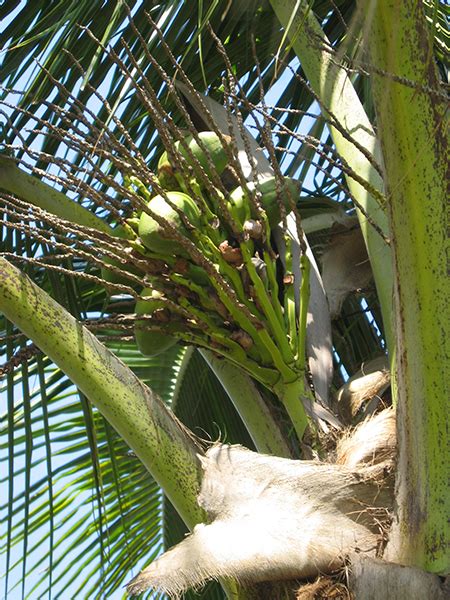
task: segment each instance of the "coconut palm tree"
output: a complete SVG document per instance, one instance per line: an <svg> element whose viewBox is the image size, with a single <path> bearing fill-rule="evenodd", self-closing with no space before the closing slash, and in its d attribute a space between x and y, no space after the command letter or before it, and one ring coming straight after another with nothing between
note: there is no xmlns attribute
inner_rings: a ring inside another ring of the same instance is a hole
<svg viewBox="0 0 450 600"><path fill-rule="evenodd" d="M2 435L5 596L111 597L141 568L152 563L168 569L164 582L151 571L130 589L140 592L148 583L173 592L220 576L245 578L242 564L227 571L210 564L204 573L170 585L186 565L179 544L180 564L153 560L213 512L207 502L196 502L202 480L203 500L214 454L203 455L208 443L217 439L278 457L330 460L339 426L352 426L394 401L399 447L394 520L384 558L433 573L446 574L444 496L445 302L443 236L445 157L445 20L440 2L356 3L349 1L223 3L103 3L78 1L4 5L2 115L4 119L0 165L3 222L0 297L3 335L5 409ZM278 590L246 587L224 579L201 592L206 597L274 597ZM382 598L394 592L394 575L359 565L376 583ZM154 195L172 212L175 228L150 207ZM320 485L338 485L343 470L334 463ZM282 571L275 580L312 575L308 570ZM364 389L358 397L345 382L350 374ZM264 177L271 182L271 196L257 188ZM253 456L245 473L259 469L261 457ZM174 208L174 192L192 197ZM158 248L144 237L159 231ZM395 385L388 389L387 354ZM268 577L264 572L247 577L251 583ZM234 471L229 489L241 489ZM152 288L159 296L145 296L143 288ZM287 507L289 493L279 484Z"/></svg>

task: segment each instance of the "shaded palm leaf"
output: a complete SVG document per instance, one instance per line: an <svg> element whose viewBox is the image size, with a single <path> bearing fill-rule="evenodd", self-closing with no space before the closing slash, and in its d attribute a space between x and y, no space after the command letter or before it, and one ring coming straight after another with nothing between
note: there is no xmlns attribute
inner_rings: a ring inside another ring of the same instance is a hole
<svg viewBox="0 0 450 600"><path fill-rule="evenodd" d="M82 397L80 406L76 391L67 379L39 356L34 361L23 367L24 373L15 386L8 386L11 394L23 383L23 395L2 419L2 460L8 462L6 451L13 437L17 449L10 464L15 473L2 481L2 488L11 490L8 504L2 507L8 527L5 537L10 578L10 592L17 595L26 581L34 581L22 590L31 599L51 586L53 594L70 584L72 590L79 584L79 594L91 585L89 597L103 597L122 585L124 578L140 561L143 554L161 551L161 494L159 488L124 443L97 412L93 412ZM114 349L140 372L143 380L152 379L152 386L169 400L177 371L176 353L153 361L141 357L136 351L121 344ZM39 385L28 394L26 383L37 372Z"/></svg>

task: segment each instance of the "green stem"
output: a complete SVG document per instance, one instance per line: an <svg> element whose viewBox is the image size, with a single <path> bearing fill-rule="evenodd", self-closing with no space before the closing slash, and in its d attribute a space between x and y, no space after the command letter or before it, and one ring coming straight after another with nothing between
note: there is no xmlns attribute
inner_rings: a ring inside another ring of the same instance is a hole
<svg viewBox="0 0 450 600"><path fill-rule="evenodd" d="M289 381L295 379L297 375L292 369L287 366L279 349L267 330L262 326L263 322L262 314L257 316L261 322L261 326L257 328L245 317L241 311L236 309L216 283L212 281L218 293L221 300L240 326L250 335L257 346L264 364L274 364L284 379ZM245 295L239 275L220 257L216 259L223 270L232 277L232 282L237 277L239 280L236 284L240 293L245 299ZM252 313L256 313L256 306L246 300L244 303Z"/></svg>
<svg viewBox="0 0 450 600"><path fill-rule="evenodd" d="M279 300L279 288L276 276L276 273L274 265L274 261L267 250L264 250L263 254L264 262L265 262L267 275L269 286L273 300L273 303L278 321L283 328L285 324L282 309Z"/></svg>
<svg viewBox="0 0 450 600"><path fill-rule="evenodd" d="M326 50L331 46L313 13L310 2L293 0L271 0L272 7L282 25L287 31L288 36L311 86L321 101L324 117L329 118L328 109L358 144L381 162L381 153L374 131L348 75L346 70L336 63L336 55ZM386 237L391 237L386 213L380 206L377 198L372 195L357 181L350 176L346 176L348 187L364 213L357 206L357 213L371 263L382 311L385 335L388 347L391 353L394 346L391 320L392 312L392 289L393 283L391 249L370 223L366 215L381 229ZM384 191L384 186L381 176L362 152L334 126L330 130L338 153L343 157L352 170L365 180L376 190Z"/></svg>
<svg viewBox="0 0 450 600"><path fill-rule="evenodd" d="M253 313L257 312L254 304L248 300L247 295L245 292L241 278L235 267L232 266L225 261L217 247L209 237L198 230L194 235L208 252L210 258L219 268L219 273L230 280L240 302L241 302ZM255 317L260 319L263 318L256 313Z"/></svg>
<svg viewBox="0 0 450 600"><path fill-rule="evenodd" d="M286 281L284 287L284 294L285 322L289 332L290 338L290 345L298 361L298 326L296 305L295 298L295 291L293 283L292 246L292 239L288 236L284 236L285 248L285 257L284 255L285 264L284 269L285 273L285 277L292 277L292 282Z"/></svg>
<svg viewBox="0 0 450 600"><path fill-rule="evenodd" d="M268 350L271 356L273 363L279 372L284 381L292 381L299 377L297 373L285 363L276 343L273 340L269 332L265 329L258 329L258 336L262 343L258 345L258 349L262 345Z"/></svg>
<svg viewBox="0 0 450 600"><path fill-rule="evenodd" d="M296 372L287 365L276 343L274 342L269 333L265 328L258 328L250 322L240 310L236 308L229 298L212 278L211 282L216 289L220 299L230 313L243 330L249 334L255 345L255 349L260 353L263 364L273 364L280 373L284 380L291 381L297 377ZM223 267L231 271L238 278L241 285L239 276L223 259L219 259L226 264ZM184 279L172 274L171 278L182 283ZM197 291L198 287L192 283L188 286L194 291ZM257 380L261 380L259 376Z"/></svg>
<svg viewBox="0 0 450 600"><path fill-rule="evenodd" d="M166 493L189 528L204 519L204 514L197 503L201 470L197 455L200 451L185 428L180 424L157 396L146 386L118 359L98 341L96 337L79 323L47 294L31 282L29 278L4 259L0 257L0 311L32 340L70 379L99 410L133 450Z"/></svg>
<svg viewBox="0 0 450 600"><path fill-rule="evenodd" d="M180 297L176 300L176 304L187 311L196 319L198 326L202 328L203 332L209 335L214 333L220 335L225 336L229 335L229 332L221 326L217 319L217 316L208 311L207 312L197 307L186 298ZM176 275L172 275L170 280L176 281L180 281Z"/></svg>
<svg viewBox="0 0 450 600"><path fill-rule="evenodd" d="M143 184L141 180L135 176L127 176L127 182L126 186L130 191L135 192L133 186L137 189L140 195L148 202L151 200L152 196L147 187Z"/></svg>
<svg viewBox="0 0 450 600"><path fill-rule="evenodd" d="M446 541L450 508L448 489L448 365L449 345L448 308L449 290L446 253L444 247L446 236L446 204L448 200L448 138L445 129L447 101L428 91L440 92L441 88L433 55L433 43L424 17L422 3L412 0L387 0L375 4L369 38L371 61L386 75L373 74L372 81L380 137L386 160L387 187L390 191L388 207L392 232L396 288L394 297L397 338L397 422L399 446L397 485L397 512L387 558L437 573L448 574L450 570L450 556ZM412 82L413 86L406 86L402 81Z"/></svg>
<svg viewBox="0 0 450 600"><path fill-rule="evenodd" d="M298 362L298 351L299 345L298 341L297 320L293 286L285 286L284 302L286 318L288 324L290 343L291 348L293 353L295 353L296 363Z"/></svg>
<svg viewBox="0 0 450 600"><path fill-rule="evenodd" d="M200 352L221 383L242 419L258 451L282 457L291 458L290 450L279 424L274 418L252 379L238 367L225 360L217 358L211 351L201 349Z"/></svg>
<svg viewBox="0 0 450 600"><path fill-rule="evenodd" d="M209 224L217 220L217 215L212 212L205 198L200 186L194 178L189 181L189 185L194 192L195 196L201 203L201 208L200 208L205 220L204 229L214 244L219 245L223 238L218 228L214 228ZM189 195L189 191L185 193Z"/></svg>
<svg viewBox="0 0 450 600"><path fill-rule="evenodd" d="M231 338L229 332L223 329L218 329L218 326L208 314L192 305L187 299L180 297L177 304L188 311L197 319L202 330L202 334L206 334L212 341L224 347L223 354L242 366L242 368L254 376L258 373L258 379L260 379L261 373L260 368L258 363L260 358L257 352L252 353L251 349L246 352L242 346ZM160 331L164 331L163 325ZM254 353L253 360L250 358ZM267 380L263 383L269 383Z"/></svg>
<svg viewBox="0 0 450 600"><path fill-rule="evenodd" d="M272 389L284 406L290 418L299 441L301 441L309 422L301 398L306 395L303 379L297 379L296 381L289 383L279 382Z"/></svg>
<svg viewBox="0 0 450 600"><path fill-rule="evenodd" d="M214 259L219 268L219 273L230 281L234 290L235 290L239 300L241 302L254 314L256 318L260 319L263 317L259 315L258 316L256 306L247 298L240 275L233 266L229 265L219 254Z"/></svg>
<svg viewBox="0 0 450 600"><path fill-rule="evenodd" d="M267 320L268 325L278 347L284 363L289 364L293 363L294 358L290 348L284 328L281 326L274 308L263 283L257 272L255 267L251 260L251 256L245 242L240 245L245 265L255 289L258 301L260 304ZM278 297L275 302L278 303Z"/></svg>
<svg viewBox="0 0 450 600"><path fill-rule="evenodd" d="M258 342L260 335L255 325L249 320L245 314L229 297L215 279L211 278L211 282L215 289L220 299L230 314L239 326L250 335L253 340L258 346L258 350L260 351L263 364L272 364L271 356L265 345L258 344Z"/></svg>
<svg viewBox="0 0 450 600"><path fill-rule="evenodd" d="M256 362L249 359L243 350L237 343L220 336L214 336L219 346L213 348L206 336L201 336L190 331L185 332L175 331L174 335L188 344L213 352L224 359L228 360L238 367L242 368L257 381L270 388L281 378L278 370L262 367Z"/></svg>
<svg viewBox="0 0 450 600"><path fill-rule="evenodd" d="M48 212L73 223L92 228L113 235L111 227L104 221L76 202L71 200L67 196L48 185L36 177L28 174L17 167L15 161L4 156L0 156L0 189L16 196Z"/></svg>
<svg viewBox="0 0 450 600"><path fill-rule="evenodd" d="M308 258L305 254L302 254L300 261L300 267L302 275L301 281L300 292L299 321L298 341L297 364L299 370L303 373L305 372L306 364L306 339L307 321L308 307L310 292L310 262Z"/></svg>

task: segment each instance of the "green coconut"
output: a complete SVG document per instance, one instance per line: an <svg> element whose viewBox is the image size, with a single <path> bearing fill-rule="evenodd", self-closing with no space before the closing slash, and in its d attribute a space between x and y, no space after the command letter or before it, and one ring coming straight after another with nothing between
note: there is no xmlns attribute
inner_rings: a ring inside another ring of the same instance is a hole
<svg viewBox="0 0 450 600"><path fill-rule="evenodd" d="M214 132L209 131L199 132L198 136L207 151L206 153L200 146L196 139L191 135L187 136L184 140L192 154L198 161L209 177L211 176L211 169L208 163L208 153L218 175L222 174L229 160L225 149L218 135ZM188 153L181 142L177 142L175 145L176 150L184 157L188 164L194 168L196 167ZM226 144L229 143L229 136L223 136Z"/></svg>
<svg viewBox="0 0 450 600"><path fill-rule="evenodd" d="M174 145L175 154L180 154L191 168L192 167L201 184L198 166L189 154L192 154L206 173L208 177L212 177L212 170L208 162L208 155L218 175L222 174L228 162L227 153L219 137L215 132L208 131L198 133L198 137L207 151L203 149L192 135L189 135L184 138L183 142L177 141ZM158 165L158 177L161 184L165 189L172 190L179 190L179 184L174 173L180 168L180 165L172 163L166 151L161 155ZM225 135L223 136L225 144L229 144L230 137ZM185 146L189 148L189 153Z"/></svg>
<svg viewBox="0 0 450 600"><path fill-rule="evenodd" d="M134 329L135 340L139 350L144 356L155 356L163 352L177 343L177 339L175 337L153 330L148 322L137 320ZM141 295L146 297L137 301L135 308L136 315L152 315L156 310L165 308L162 294L156 290L148 289L144 289Z"/></svg>
<svg viewBox="0 0 450 600"><path fill-rule="evenodd" d="M158 254L166 254L184 256L186 253L179 243L167 236L163 228L158 222L145 212L143 212L140 218L138 231L143 244L151 251ZM151 199L148 205L149 209L170 223L182 235L189 237L190 233L186 227L179 213L167 202L163 196L158 195ZM172 191L166 194L171 203L179 209L193 226L199 227L201 214L199 209L193 200L187 195L181 192Z"/></svg>
<svg viewBox="0 0 450 600"><path fill-rule="evenodd" d="M261 194L260 201L262 206L266 212L271 227L277 225L281 219L279 201L277 197L277 183L275 177L271 177L256 183L251 182L246 185L251 193L256 190ZM241 223L250 218L250 207L247 194L241 186L232 191L227 202L231 215ZM290 212L291 202L289 196L289 192L292 197L292 201L296 203L299 197L300 187L298 182L290 178L284 178L282 185L280 181L281 193L280 198L287 212Z"/></svg>

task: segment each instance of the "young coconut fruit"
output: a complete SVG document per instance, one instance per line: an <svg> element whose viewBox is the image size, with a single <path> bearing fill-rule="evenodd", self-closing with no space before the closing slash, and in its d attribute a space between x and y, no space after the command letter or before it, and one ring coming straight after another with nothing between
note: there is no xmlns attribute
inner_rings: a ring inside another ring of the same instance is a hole
<svg viewBox="0 0 450 600"><path fill-rule="evenodd" d="M148 322L137 320L134 329L135 341L140 352L145 356L155 356L163 352L177 343L177 338L151 329L151 327ZM166 306L162 299L163 295L156 290L150 289L144 289L141 295L145 297L137 301L135 308L136 315L152 315L158 310L162 312L165 310Z"/></svg>
<svg viewBox="0 0 450 600"><path fill-rule="evenodd" d="M211 177L212 171L208 163L208 155L213 164L216 171L219 176L221 175L228 163L228 159L226 151L219 136L215 132L207 131L198 133L198 136L207 152L205 152L194 137L191 134L184 138L183 143L177 141L174 146L176 153L179 153L194 170L194 174L198 175L199 168L192 159L190 153L194 156L206 173L208 177ZM178 189L178 185L175 174L178 165L172 164L167 153L163 152L158 164L158 177L161 184L167 189ZM224 143L229 144L230 138L224 134ZM189 148L190 154L186 149L185 144ZM200 184L202 177L198 177Z"/></svg>
<svg viewBox="0 0 450 600"><path fill-rule="evenodd" d="M142 212L138 226L139 235L144 245L153 252L159 254L185 256L186 252L179 243L169 237L162 226L158 222L145 212ZM151 199L148 205L149 209L170 223L181 234L189 238L189 232L185 225L181 216L166 200L163 196L158 195ZM199 209L192 198L181 192L172 191L167 193L167 197L171 203L179 209L186 217L189 223L196 227L200 227L200 220L201 214Z"/></svg>
<svg viewBox="0 0 450 600"><path fill-rule="evenodd" d="M277 226L281 219L279 201L277 197L277 182L275 177L269 177L256 183L250 182L247 185L249 192L259 192L261 205L265 210L271 227ZM246 192L241 186L232 191L227 202L231 215L242 224L251 217L250 210L250 206ZM291 202L289 195L290 194L294 203L296 203L299 197L300 187L298 182L290 178L285 177L279 184L281 191L280 199L285 207L287 212L290 212Z"/></svg>
<svg viewBox="0 0 450 600"><path fill-rule="evenodd" d="M101 269L101 278L108 283L128 285L132 285L132 282L125 276L123 276L109 269L105 265ZM110 257L105 256L103 259L104 262L112 266L120 268L121 270L129 272L136 275L140 275L141 273L137 268L131 265L125 265L118 260ZM112 232L112 236L126 240L132 240L137 236L131 230L120 225L118 225Z"/></svg>

